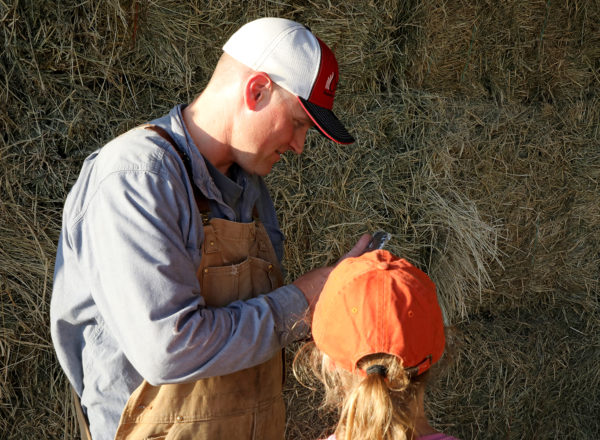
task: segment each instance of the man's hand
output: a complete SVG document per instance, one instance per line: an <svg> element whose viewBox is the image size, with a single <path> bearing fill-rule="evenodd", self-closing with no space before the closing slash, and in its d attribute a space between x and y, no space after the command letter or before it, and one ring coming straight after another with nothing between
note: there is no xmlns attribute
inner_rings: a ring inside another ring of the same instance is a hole
<svg viewBox="0 0 600 440"><path fill-rule="evenodd" d="M337 264L346 258L352 257L356 257L360 255L364 252L372 237L370 234L363 234L351 250L338 260Z"/></svg>
<svg viewBox="0 0 600 440"><path fill-rule="evenodd" d="M293 282L303 293L306 298L310 308L311 316L314 311L314 307L331 271L334 269L335 265L318 268L313 270L312 270L301 276ZM350 257L355 257L362 254L371 239L371 234L364 234L357 242L351 250L338 260L336 265L344 259Z"/></svg>

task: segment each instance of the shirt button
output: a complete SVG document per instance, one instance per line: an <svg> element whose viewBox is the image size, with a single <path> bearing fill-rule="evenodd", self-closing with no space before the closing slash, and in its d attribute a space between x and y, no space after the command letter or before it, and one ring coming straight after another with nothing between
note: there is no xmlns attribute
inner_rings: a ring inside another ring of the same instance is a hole
<svg viewBox="0 0 600 440"><path fill-rule="evenodd" d="M387 270L389 266L387 262L381 262L377 264L377 268L381 270Z"/></svg>
<svg viewBox="0 0 600 440"><path fill-rule="evenodd" d="M183 416L177 416L176 420L179 422L182 422L184 420Z"/></svg>

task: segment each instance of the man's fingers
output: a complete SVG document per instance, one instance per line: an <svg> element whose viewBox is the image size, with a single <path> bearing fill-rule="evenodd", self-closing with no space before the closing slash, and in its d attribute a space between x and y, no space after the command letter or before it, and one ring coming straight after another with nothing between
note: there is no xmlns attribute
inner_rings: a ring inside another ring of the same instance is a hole
<svg viewBox="0 0 600 440"><path fill-rule="evenodd" d="M333 270L334 266L326 266L309 271L294 281L293 284L301 290L305 297L310 307L311 313L314 311L314 307L327 280L331 271ZM338 261L338 263L344 259L350 257L355 257L361 255L365 250L372 237L370 234L363 234L356 243L353 248Z"/></svg>
<svg viewBox="0 0 600 440"><path fill-rule="evenodd" d="M356 257L362 254L367 246L369 242L372 237L370 234L363 234L356 243L352 249L339 260L340 261L346 258L351 257Z"/></svg>

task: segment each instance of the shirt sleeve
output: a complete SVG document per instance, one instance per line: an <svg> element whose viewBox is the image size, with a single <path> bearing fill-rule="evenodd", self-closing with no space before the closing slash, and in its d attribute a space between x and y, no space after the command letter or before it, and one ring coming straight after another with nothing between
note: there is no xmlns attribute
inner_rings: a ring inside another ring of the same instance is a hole
<svg viewBox="0 0 600 440"><path fill-rule="evenodd" d="M189 219L185 212L190 209L184 185L180 178L171 178L168 174L144 170L130 170L111 173L101 183L80 220L81 236L80 258L87 263L93 298L108 328L135 369L151 384L175 383L231 373L266 361L285 345L307 333L307 326L301 319L307 308L307 303L301 291L292 285L284 286L266 295L233 303L226 307L214 308L205 306L195 272L200 257L196 246L187 245L186 237Z"/></svg>

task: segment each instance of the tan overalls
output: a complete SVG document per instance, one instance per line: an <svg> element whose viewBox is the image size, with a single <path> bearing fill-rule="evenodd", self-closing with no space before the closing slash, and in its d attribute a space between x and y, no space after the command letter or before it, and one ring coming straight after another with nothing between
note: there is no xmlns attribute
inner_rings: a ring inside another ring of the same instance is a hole
<svg viewBox="0 0 600 440"><path fill-rule="evenodd" d="M282 351L270 360L260 365L224 376L207 378L191 383L153 386L144 381L131 395L122 414L115 439L189 439L224 440L235 439L280 440L284 438L285 422L285 408L282 395L283 373ZM251 223L240 223L215 218L205 223L201 262L197 275L206 304L210 306L224 306L236 300L243 300L272 291L283 284L282 275L276 255L264 226L257 220Z"/></svg>

